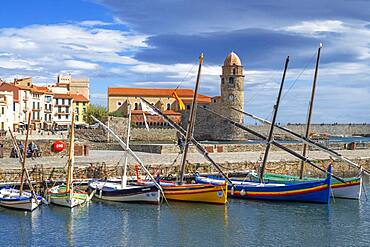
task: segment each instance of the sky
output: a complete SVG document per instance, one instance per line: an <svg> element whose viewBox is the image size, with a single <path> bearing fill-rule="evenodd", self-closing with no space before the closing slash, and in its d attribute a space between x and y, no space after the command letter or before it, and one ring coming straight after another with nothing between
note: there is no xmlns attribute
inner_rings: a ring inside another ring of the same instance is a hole
<svg viewBox="0 0 370 247"><path fill-rule="evenodd" d="M286 57L291 56L277 122L283 123L304 123L306 119L318 45L323 42L312 121L316 123L370 123L370 0L263 0L259 1L197 0L143 0L139 1L123 0L65 0L61 1L43 0L2 0L0 7L0 78L11 82L15 77L32 76L36 84L54 84L58 73L70 73L75 77L89 77L91 100L93 104L107 105L107 87L120 87L193 88L195 83L198 55L204 52L204 65L201 76L200 93L210 96L219 96L221 67L226 56L232 51L238 54L244 66L245 80L245 110L262 117L270 119L274 103L277 96Z"/></svg>

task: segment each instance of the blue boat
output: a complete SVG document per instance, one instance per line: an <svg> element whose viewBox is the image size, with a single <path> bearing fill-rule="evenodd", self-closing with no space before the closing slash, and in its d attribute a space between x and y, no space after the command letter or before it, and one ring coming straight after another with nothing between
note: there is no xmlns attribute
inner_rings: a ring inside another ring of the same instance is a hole
<svg viewBox="0 0 370 247"><path fill-rule="evenodd" d="M317 203L330 203L331 171L331 164L328 169L328 174L327 178L319 181L296 183L298 184L270 183L262 183L249 181L233 180L233 187L230 183L228 186L228 195L233 198L244 199L264 200L281 201L291 201ZM223 184L226 181L222 178L214 177L206 177L196 176L196 182L201 183Z"/></svg>

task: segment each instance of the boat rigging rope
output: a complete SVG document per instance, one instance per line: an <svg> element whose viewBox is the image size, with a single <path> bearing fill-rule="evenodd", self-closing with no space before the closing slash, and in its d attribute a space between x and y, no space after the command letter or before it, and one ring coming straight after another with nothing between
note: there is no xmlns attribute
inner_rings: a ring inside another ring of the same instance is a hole
<svg viewBox="0 0 370 247"><path fill-rule="evenodd" d="M316 53L315 52L309 60L308 60L306 64L302 70L295 79L286 92L282 95L281 100L282 102L285 97L295 85L298 80L301 76L306 70L308 66L312 61L316 55ZM266 119L270 119L271 116L274 110L274 108L267 116L267 117L264 118Z"/></svg>
<svg viewBox="0 0 370 247"><path fill-rule="evenodd" d="M193 71L194 67L195 67L196 63L192 63L192 67L191 68L186 74L184 77L178 84L174 91L176 91L181 85L185 80L187 78L191 71Z"/></svg>

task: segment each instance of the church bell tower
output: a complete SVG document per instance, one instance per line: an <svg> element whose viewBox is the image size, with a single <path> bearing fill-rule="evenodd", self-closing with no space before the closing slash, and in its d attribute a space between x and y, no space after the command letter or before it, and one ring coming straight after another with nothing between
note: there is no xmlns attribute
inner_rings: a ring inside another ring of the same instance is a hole
<svg viewBox="0 0 370 247"><path fill-rule="evenodd" d="M233 107L243 111L244 109L244 80L243 67L240 58L232 51L226 58L222 67L221 84L221 101L224 111L224 115L232 119L237 122L242 123L244 118L242 114L229 108Z"/></svg>

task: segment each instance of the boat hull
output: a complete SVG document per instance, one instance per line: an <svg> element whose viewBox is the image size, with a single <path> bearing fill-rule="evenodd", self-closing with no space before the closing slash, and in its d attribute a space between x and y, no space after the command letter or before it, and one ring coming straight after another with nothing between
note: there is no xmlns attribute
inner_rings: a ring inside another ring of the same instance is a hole
<svg viewBox="0 0 370 247"><path fill-rule="evenodd" d="M330 203L330 177L324 180L316 182L309 182L297 184L288 184L266 183L263 184L255 182L235 182L234 186L229 185L229 196L233 198L246 199L262 200L285 201L310 202L311 203ZM196 181L200 183L208 183L217 184L224 183L224 179L210 178L206 178L197 176Z"/></svg>
<svg viewBox="0 0 370 247"><path fill-rule="evenodd" d="M4 207L15 209L30 211L32 211L38 207L41 203L42 198L40 196L36 196L36 200L33 195L31 193L27 192L23 192L22 196L19 196L19 190L16 189L4 188L0 190L0 205Z"/></svg>
<svg viewBox="0 0 370 247"><path fill-rule="evenodd" d="M168 200L198 202L217 204L227 204L227 194L228 188L226 184L222 184L216 184L218 185L210 184L195 184L175 185L177 184L169 185L162 185L161 183L166 199Z"/></svg>
<svg viewBox="0 0 370 247"><path fill-rule="evenodd" d="M76 206L80 205L88 201L89 200L89 196L87 193L83 192L76 191L75 189L72 189L72 191L68 192L65 191L65 186L63 185L59 185L61 186L56 186L52 188L48 191L48 198L50 203L61 206L72 208Z"/></svg>
<svg viewBox="0 0 370 247"><path fill-rule="evenodd" d="M358 200L361 198L362 188L362 176L357 176L359 177L344 178L345 184L333 178L332 179L331 190L332 188L332 195L336 198L351 199ZM279 174L265 174L264 180L268 182L291 183L299 183L313 181L318 181L318 178L306 178L300 179L296 176L292 176ZM255 176L254 179L258 179Z"/></svg>
<svg viewBox="0 0 370 247"><path fill-rule="evenodd" d="M106 182L102 181L94 181L89 183L89 191L96 191L94 197L103 200L119 202L131 202L142 203L159 204L160 200L160 192L155 185L127 185L126 187L122 187L119 183Z"/></svg>

